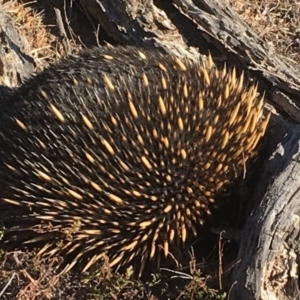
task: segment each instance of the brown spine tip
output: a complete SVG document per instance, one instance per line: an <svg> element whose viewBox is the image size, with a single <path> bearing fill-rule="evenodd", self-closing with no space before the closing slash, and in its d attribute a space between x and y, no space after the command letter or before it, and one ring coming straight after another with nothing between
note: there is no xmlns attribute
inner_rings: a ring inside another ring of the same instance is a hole
<svg viewBox="0 0 300 300"><path fill-rule="evenodd" d="M50 104L50 108L53 114L59 121L63 123L64 121L65 123L65 120L63 114L52 104Z"/></svg>
<svg viewBox="0 0 300 300"><path fill-rule="evenodd" d="M44 71L54 80L40 84L39 77L24 87L23 102L4 118L8 125L13 124L12 131L0 131L3 172L0 181L4 183L5 192L0 200L9 204L28 207L32 219L52 224L45 237L52 236L38 254L75 253L73 261L67 263L62 272L67 272L81 260L86 260L83 270L87 271L99 260L103 260L106 253L109 257L111 266L123 267L139 256L140 275L147 260L172 253L172 247L185 242L191 234L196 235L198 224L202 225L214 206L218 206L218 197L237 176L243 176L245 165L256 152L256 148L266 130L270 116L263 117L264 99L257 94L258 86L253 84L249 87L244 85L244 74L238 77L236 69L217 69L210 54L205 62L194 63L177 57L163 56L157 51L104 47L84 56L76 64L72 62L70 70L66 61L52 74L53 68Z"/></svg>

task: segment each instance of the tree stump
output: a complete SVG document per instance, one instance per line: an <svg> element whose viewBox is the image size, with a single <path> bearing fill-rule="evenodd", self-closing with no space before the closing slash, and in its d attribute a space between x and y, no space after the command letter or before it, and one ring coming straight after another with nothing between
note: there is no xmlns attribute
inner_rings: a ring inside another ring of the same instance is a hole
<svg viewBox="0 0 300 300"><path fill-rule="evenodd" d="M299 190L300 180L300 125L291 129L279 145L267 164L252 198L257 199L262 199L250 216L243 231L237 263L232 275L232 279L235 283L231 292L231 299L299 299L299 266L298 268L300 250L299 243L300 231L300 195Z"/></svg>

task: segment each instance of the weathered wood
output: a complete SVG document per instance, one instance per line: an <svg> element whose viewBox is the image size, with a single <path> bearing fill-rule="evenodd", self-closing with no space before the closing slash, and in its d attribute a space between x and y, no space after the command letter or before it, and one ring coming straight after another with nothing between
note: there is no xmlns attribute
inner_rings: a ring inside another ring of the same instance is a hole
<svg viewBox="0 0 300 300"><path fill-rule="evenodd" d="M166 12L154 5L152 0L142 0L124 1L120 0L116 1L104 0L100 1L90 0L81 0L82 5L86 8L98 23L104 28L108 35L114 38L118 43L139 45L137 46L153 47L153 46L164 49L168 53L174 53L180 56L184 55L192 59L197 59L199 53L194 49L189 47L180 32L168 17Z"/></svg>
<svg viewBox="0 0 300 300"><path fill-rule="evenodd" d="M298 283L299 278L298 259L300 250L299 246L300 230L300 195L299 191L300 185L300 126L296 126L287 135L280 144L270 159L261 177L260 182L253 197L258 200L264 195L263 199L249 218L245 227L236 266L232 275L232 280L235 284L232 289L230 299L241 299L245 300L256 299L300 299L300 293Z"/></svg>
<svg viewBox="0 0 300 300"><path fill-rule="evenodd" d="M2 5L0 3L0 80L1 78L0 84L3 84L11 86L16 86L21 83L24 79L28 78L34 71L35 67L35 63L33 59L26 53L30 53L30 47L25 37L20 35L20 33L15 29L12 21L8 14L4 13ZM5 93L4 85L1 89L1 94Z"/></svg>

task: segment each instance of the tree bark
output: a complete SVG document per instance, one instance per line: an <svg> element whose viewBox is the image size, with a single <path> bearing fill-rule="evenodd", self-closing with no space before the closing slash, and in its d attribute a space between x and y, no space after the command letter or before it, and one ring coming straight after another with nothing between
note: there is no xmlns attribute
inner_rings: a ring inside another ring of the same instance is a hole
<svg viewBox="0 0 300 300"><path fill-rule="evenodd" d="M298 125L289 132L280 144L270 159L260 179L260 182L252 198L259 199L264 195L262 200L255 209L247 221L241 241L237 265L232 274L232 279L235 283L231 292L231 299L300 299L300 294L298 282L299 278L299 266L298 268L300 250L299 245L300 229L300 195L299 190L300 180L300 126Z"/></svg>
<svg viewBox="0 0 300 300"><path fill-rule="evenodd" d="M6 90L4 85L9 86L16 86L22 81L30 76L34 71L35 67L35 63L33 59L26 53L30 53L30 47L25 37L19 34L19 32L15 29L9 16L3 12L2 6L0 3L0 77L1 79L0 84L1 94L6 93Z"/></svg>

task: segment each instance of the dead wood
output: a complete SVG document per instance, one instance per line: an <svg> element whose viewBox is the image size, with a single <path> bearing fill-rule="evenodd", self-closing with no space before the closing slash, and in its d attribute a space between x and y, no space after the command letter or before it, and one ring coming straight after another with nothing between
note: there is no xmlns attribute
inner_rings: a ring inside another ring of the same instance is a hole
<svg viewBox="0 0 300 300"><path fill-rule="evenodd" d="M258 205L250 216L244 229L236 267L232 275L233 286L230 299L300 299L299 281L299 271L298 267L300 250L299 244L300 232L300 195L299 191L300 183L300 126L295 126L290 131L279 145L269 161L260 179L260 183L257 187L253 197L258 200L263 196L263 200Z"/></svg>
<svg viewBox="0 0 300 300"><path fill-rule="evenodd" d="M26 78L28 78L34 71L35 67L35 63L33 59L29 54L31 49L25 37L19 34L19 33L14 26L12 21L9 15L3 12L3 8L0 3L0 76L2 81L0 84L5 84L9 86L16 86ZM4 88L5 87L1 88L1 92L4 92Z"/></svg>

